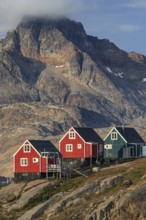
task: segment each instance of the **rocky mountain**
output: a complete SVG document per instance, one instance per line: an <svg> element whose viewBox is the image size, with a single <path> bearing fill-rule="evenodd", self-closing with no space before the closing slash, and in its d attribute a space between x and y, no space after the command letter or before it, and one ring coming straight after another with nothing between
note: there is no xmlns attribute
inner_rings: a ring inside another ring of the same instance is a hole
<svg viewBox="0 0 146 220"><path fill-rule="evenodd" d="M81 23L70 20L66 18L57 19L43 18L24 18L20 24L13 30L8 32L6 38L0 41L0 112L1 124L0 128L1 134L1 138L0 154L6 158L16 150L16 144L27 138L46 138L63 133L71 126L79 125L99 128L109 126L115 124L130 123L137 118L139 126L146 127L145 117L146 113L146 56L133 52L127 53L106 39L103 40L87 35ZM13 151L8 153L9 146L14 146ZM139 118L142 123L139 122Z"/></svg>
<svg viewBox="0 0 146 220"><path fill-rule="evenodd" d="M87 35L83 27L80 23L64 18L60 20L30 19L24 19L15 30L8 32L6 38L0 42L0 77L1 81L0 90L0 100L1 104L5 103L28 102L41 102L64 105L75 106L97 112L103 116L110 117L110 121L115 120L120 121L124 116L128 120L130 115L137 116L145 113L146 99L145 101L146 89L146 57L142 55L134 53L127 53L121 50L112 43L105 39L103 40Z"/></svg>

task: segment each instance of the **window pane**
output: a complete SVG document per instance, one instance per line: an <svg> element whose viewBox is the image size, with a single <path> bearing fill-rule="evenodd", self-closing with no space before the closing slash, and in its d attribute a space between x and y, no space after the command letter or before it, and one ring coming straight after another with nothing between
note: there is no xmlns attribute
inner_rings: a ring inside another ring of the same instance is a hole
<svg viewBox="0 0 146 220"><path fill-rule="evenodd" d="M75 139L75 132L69 132L69 138L71 139Z"/></svg>
<svg viewBox="0 0 146 220"><path fill-rule="evenodd" d="M27 158L21 158L21 166L27 166L28 165L28 161Z"/></svg>
<svg viewBox="0 0 146 220"><path fill-rule="evenodd" d="M30 146L29 145L25 145L24 148L24 152L30 152Z"/></svg>
<svg viewBox="0 0 146 220"><path fill-rule="evenodd" d="M72 150L72 144L67 144L66 147L66 151L71 152Z"/></svg>
<svg viewBox="0 0 146 220"><path fill-rule="evenodd" d="M117 132L112 132L111 135L111 139L113 140L117 140L118 136Z"/></svg>
<svg viewBox="0 0 146 220"><path fill-rule="evenodd" d="M82 145L80 144L78 144L78 149L81 149L82 147Z"/></svg>

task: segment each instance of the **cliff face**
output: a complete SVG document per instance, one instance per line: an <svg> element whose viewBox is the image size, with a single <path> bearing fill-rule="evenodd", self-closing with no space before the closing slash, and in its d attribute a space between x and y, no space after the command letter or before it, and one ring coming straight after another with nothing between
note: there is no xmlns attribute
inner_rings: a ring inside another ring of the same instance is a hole
<svg viewBox="0 0 146 220"><path fill-rule="evenodd" d="M145 113L146 100L145 102L146 90L145 82L146 74L146 60L144 56L134 53L128 54L118 48L112 43L107 40L100 40L96 37L88 36L80 23L66 19L56 20L34 19L24 19L14 31L8 32L7 36L1 43L1 50L0 55L1 65L0 67L1 91L0 97L1 103L13 103L21 101L27 102L30 101L44 102L58 104L77 106L100 113L111 118L113 114L117 121L121 121L124 116L126 120L132 115L137 116Z"/></svg>
<svg viewBox="0 0 146 220"><path fill-rule="evenodd" d="M129 190L125 189L121 191L116 193L116 195L111 196L105 201L100 204L97 209L96 209L85 219L89 220L91 219L94 220L100 219L107 220L133 220L145 220L146 216L145 205L146 207L145 193L146 185L144 182L143 185L139 185L131 187Z"/></svg>
<svg viewBox="0 0 146 220"><path fill-rule="evenodd" d="M37 138L44 138L44 129L38 132L38 127L45 126L49 131L45 136L47 139L47 134L55 135L65 132L71 125L76 126L104 127L114 124L130 123L132 120L140 117L144 127L145 122L144 117L146 113L146 56L132 52L128 54L106 39L101 40L96 37L87 35L81 23L64 18L57 20L49 19L27 18L22 21L15 30L8 32L6 38L0 41L0 112L2 123L0 129L2 134L0 143L4 143L3 147L8 146L8 137L12 138L19 141L23 133L23 139L28 137L30 133ZM40 120L42 108L45 113L44 118ZM31 133L25 131L26 126ZM50 126L49 121L52 122ZM12 124L12 118L14 119Z"/></svg>

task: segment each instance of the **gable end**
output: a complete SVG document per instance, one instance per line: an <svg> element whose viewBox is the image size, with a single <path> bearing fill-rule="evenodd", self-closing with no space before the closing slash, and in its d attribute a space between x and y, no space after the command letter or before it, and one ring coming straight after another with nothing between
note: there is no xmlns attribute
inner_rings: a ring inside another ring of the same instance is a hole
<svg viewBox="0 0 146 220"><path fill-rule="evenodd" d="M109 136L110 134L111 136L111 133L116 131L124 141L127 145L127 142L121 134L116 128L117 127L113 127L111 130L104 139L104 142Z"/></svg>
<svg viewBox="0 0 146 220"><path fill-rule="evenodd" d="M27 140L19 147L19 148L13 155L14 158L18 152L19 152L21 148L23 148L25 144L29 144L30 146L31 147L36 151L39 156L40 156L40 154L31 143Z"/></svg>

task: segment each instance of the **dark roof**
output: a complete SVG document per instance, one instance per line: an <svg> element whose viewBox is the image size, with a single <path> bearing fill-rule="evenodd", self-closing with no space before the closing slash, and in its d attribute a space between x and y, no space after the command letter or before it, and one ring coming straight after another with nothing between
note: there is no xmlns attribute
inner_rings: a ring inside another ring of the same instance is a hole
<svg viewBox="0 0 146 220"><path fill-rule="evenodd" d="M97 142L95 143L99 142L103 142L102 138L91 128L84 128L78 127L74 127L74 128L79 135L87 142L91 142L92 143Z"/></svg>
<svg viewBox="0 0 146 220"><path fill-rule="evenodd" d="M53 152L58 152L59 154L60 155L61 155L58 149L54 146L52 142L48 140L29 140L29 141L33 146L39 153L44 152L51 152L55 153Z"/></svg>
<svg viewBox="0 0 146 220"><path fill-rule="evenodd" d="M128 143L145 143L145 142L142 138L137 132L134 128L122 127L116 127L116 128L118 131Z"/></svg>

